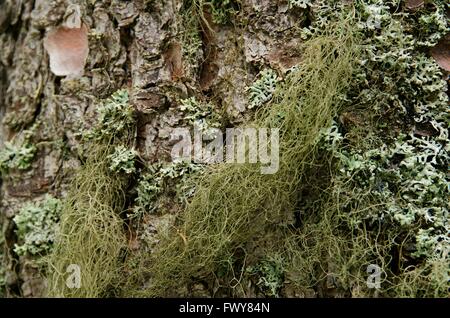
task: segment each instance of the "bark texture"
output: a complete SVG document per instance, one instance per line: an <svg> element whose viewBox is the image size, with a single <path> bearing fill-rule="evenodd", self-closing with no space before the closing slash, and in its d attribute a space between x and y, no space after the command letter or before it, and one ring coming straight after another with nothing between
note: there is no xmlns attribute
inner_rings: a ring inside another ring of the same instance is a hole
<svg viewBox="0 0 450 318"><path fill-rule="evenodd" d="M45 285L32 258L15 254L13 248L17 240L13 218L25 203L40 200L47 194L63 198L72 175L80 165L79 155L80 143L77 135L82 127L89 126L95 116L95 109L99 102L121 88L127 88L138 115L136 143L140 156L149 163L169 157L172 144L169 140L170 129L181 123L182 114L179 109L179 99L193 96L209 101L226 113L230 123L239 123L245 119L248 102L246 88L262 68L269 66L282 74L301 59L295 49L301 40L299 34L301 25L307 22L307 17L301 9L290 10L287 1L259 0L242 0L239 14L227 25L215 25L209 11L205 10L204 15L212 30L203 22L198 31L202 42L192 59L186 59L185 48L182 0L137 0L133 1L111 0L94 1L82 0L0 0L0 146L6 142L19 143L23 140L25 131L32 131L31 139L38 149L29 169L12 169L1 178L0 205L0 222L5 240L2 247L3 267L5 272L6 296L36 297L43 294ZM48 55L43 46L45 35L63 24L70 14L69 5L79 5L83 23L88 27L89 53L83 76L76 78L57 77L50 71ZM148 226L161 221L157 216L147 219Z"/></svg>

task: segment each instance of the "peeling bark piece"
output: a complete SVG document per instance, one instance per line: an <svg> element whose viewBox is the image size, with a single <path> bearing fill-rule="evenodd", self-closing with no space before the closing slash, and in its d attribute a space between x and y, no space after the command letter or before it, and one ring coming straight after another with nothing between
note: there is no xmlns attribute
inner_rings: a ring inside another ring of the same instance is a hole
<svg viewBox="0 0 450 318"><path fill-rule="evenodd" d="M440 40L436 46L431 49L431 54L439 66L445 70L449 72L450 72L450 34L447 34L445 37Z"/></svg>
<svg viewBox="0 0 450 318"><path fill-rule="evenodd" d="M424 0L407 0L405 6L409 9L416 9L423 6L424 4Z"/></svg>
<svg viewBox="0 0 450 318"><path fill-rule="evenodd" d="M88 43L88 33L86 25L82 25L81 28L73 28L61 27L48 33L44 40L44 46L50 57L50 68L53 73L58 76L81 76L85 66L89 50Z"/></svg>

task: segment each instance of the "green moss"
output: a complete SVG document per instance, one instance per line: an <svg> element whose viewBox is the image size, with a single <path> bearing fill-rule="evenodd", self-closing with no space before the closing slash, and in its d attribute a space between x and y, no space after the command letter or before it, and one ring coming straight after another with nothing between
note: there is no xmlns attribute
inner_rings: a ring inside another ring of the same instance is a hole
<svg viewBox="0 0 450 318"><path fill-rule="evenodd" d="M183 58L185 69L191 69L191 77L196 78L198 73L203 55L202 46L203 44L200 32L201 32L201 22L198 11L199 9L194 1L185 1L180 13L181 23L180 37L179 38L181 43Z"/></svg>
<svg viewBox="0 0 450 318"><path fill-rule="evenodd" d="M325 152L332 156L329 184L316 191L321 193L315 207L305 211L301 230L289 234L284 248L288 277L299 289L316 288L332 277L333 284L347 296L368 296L379 295L399 297L446 297L448 278L448 247L448 198L449 194L448 179L449 148L448 143L448 107L447 86L436 63L420 51L426 32L418 32L416 16L391 14L398 3L373 1L369 3L356 2L360 22L357 29L362 38L361 56L343 105L343 112L329 128L323 131L321 145ZM377 264L384 272L384 279L378 292L367 288L365 270L369 264ZM334 13L328 10L334 6L331 2L322 8L316 14L333 18ZM418 15L426 15L440 6L438 1L435 6L425 7ZM313 22L311 33L320 33L320 24ZM438 32L430 37L433 42L444 34ZM348 116L356 118L350 125L347 120Z"/></svg>
<svg viewBox="0 0 450 318"><path fill-rule="evenodd" d="M47 260L49 265L48 287L48 294L52 297L105 297L111 295L119 282L121 267L119 257L126 248L123 224L119 214L124 209L124 191L127 185L126 179L121 178L110 172L108 156L112 151L110 146L99 144L90 145L89 156L81 169L77 173L72 181L70 190L63 204L60 225L60 231L53 249ZM66 271L70 264L79 265L81 272L81 288L71 288L65 283L69 275Z"/></svg>
<svg viewBox="0 0 450 318"><path fill-rule="evenodd" d="M59 220L61 213L61 201L49 196L42 201L34 204L27 204L21 209L13 219L17 227L16 232L18 241L13 250L19 255L31 255L44 254L52 250L55 239Z"/></svg>
<svg viewBox="0 0 450 318"><path fill-rule="evenodd" d="M304 45L301 64L290 72L283 83L276 83L273 76L255 83L251 101L258 108L253 126L280 129L280 171L274 175L261 175L258 165L221 165L209 167L192 182L183 176L191 175L197 168L184 163L158 164L147 168L137 185L136 212L164 212L163 197L182 197L187 205L170 230L158 234L159 245L150 255L142 253L126 262L131 283L122 289L125 295L166 296L194 280L215 279L224 266L234 266L240 250L252 257L248 244L274 230L277 238L266 252L277 257L262 259L249 269L266 295L278 296L285 281L302 292L313 289L326 297L336 290L343 296L448 297L448 211L449 182L448 103L447 88L439 67L422 49L435 44L444 34L443 2L437 1L414 13L399 12L400 1L356 1L354 6L345 5L342 1L317 0L312 5L307 1L291 1L291 6L308 7L312 22L302 35L310 40ZM74 238L65 237L53 259L58 273L63 273L67 264L77 262L88 268L84 283L90 286L86 291L65 290L62 274L52 276L53 295L98 296L111 294L122 265L118 260L124 239L118 214L122 211L125 181L114 179L109 173L112 150L109 143L96 145L73 189L67 205L67 219L63 233L78 233ZM132 127L132 113L123 95L117 94L102 112L98 136L126 136ZM205 131L218 122L211 107L192 98L181 101L185 121ZM367 267L370 263L378 265L384 271L380 291L367 287ZM132 171L130 156L117 156L118 170ZM194 1L190 4L201 19L204 2ZM345 21L340 18L348 7L355 17ZM222 11L214 18L227 24L225 17ZM220 4L211 0L210 5L221 11ZM130 154L125 146L119 153ZM199 51L197 42L191 52ZM299 224L291 223L295 215Z"/></svg>

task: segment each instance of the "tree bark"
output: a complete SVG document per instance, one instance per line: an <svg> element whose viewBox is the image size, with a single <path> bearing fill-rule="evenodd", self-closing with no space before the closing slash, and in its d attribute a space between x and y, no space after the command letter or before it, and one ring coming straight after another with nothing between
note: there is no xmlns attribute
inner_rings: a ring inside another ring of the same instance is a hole
<svg viewBox="0 0 450 318"><path fill-rule="evenodd" d="M59 198L64 198L70 178L80 165L78 154L80 145L77 135L82 127L92 124L96 108L102 100L121 88L129 89L132 103L138 114L136 146L141 157L148 163L169 158L171 147L167 132L181 123L182 115L178 107L180 99L195 96L212 103L226 114L230 123L238 123L245 119L247 107L247 95L245 87L252 82L260 69L267 65L283 73L299 61L299 55L295 49L300 41L298 26L305 22L304 14L288 9L287 1L255 0L243 0L238 14L226 25L215 25L206 7L203 14L211 29L203 21L198 29L202 42L193 59L188 60L185 53L186 44L183 0L140 0L132 1L110 0L97 1L69 0L0 0L0 144L21 142L25 131L32 131L32 141L37 147L37 153L29 169L23 170L13 169L1 179L1 221L3 234L3 264L6 280L6 296L34 297L43 295L46 286L30 256L17 256L13 250L17 239L12 218L25 203L41 200L47 193ZM49 57L44 48L44 38L47 33L62 25L69 4L79 5L83 21L89 30L89 53L83 76L76 78L57 77L50 71Z"/></svg>

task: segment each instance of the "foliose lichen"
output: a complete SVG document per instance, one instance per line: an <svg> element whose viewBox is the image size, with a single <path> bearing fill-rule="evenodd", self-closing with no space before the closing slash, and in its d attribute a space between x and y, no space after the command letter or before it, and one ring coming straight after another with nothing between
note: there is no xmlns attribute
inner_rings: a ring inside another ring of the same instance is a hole
<svg viewBox="0 0 450 318"><path fill-rule="evenodd" d="M17 227L16 234L17 234L18 242L14 248L14 252L20 255L30 255L45 254L51 250L57 234L58 224L62 208L62 205L60 200L47 195L44 200L34 203L26 204L17 214L13 219Z"/></svg>

